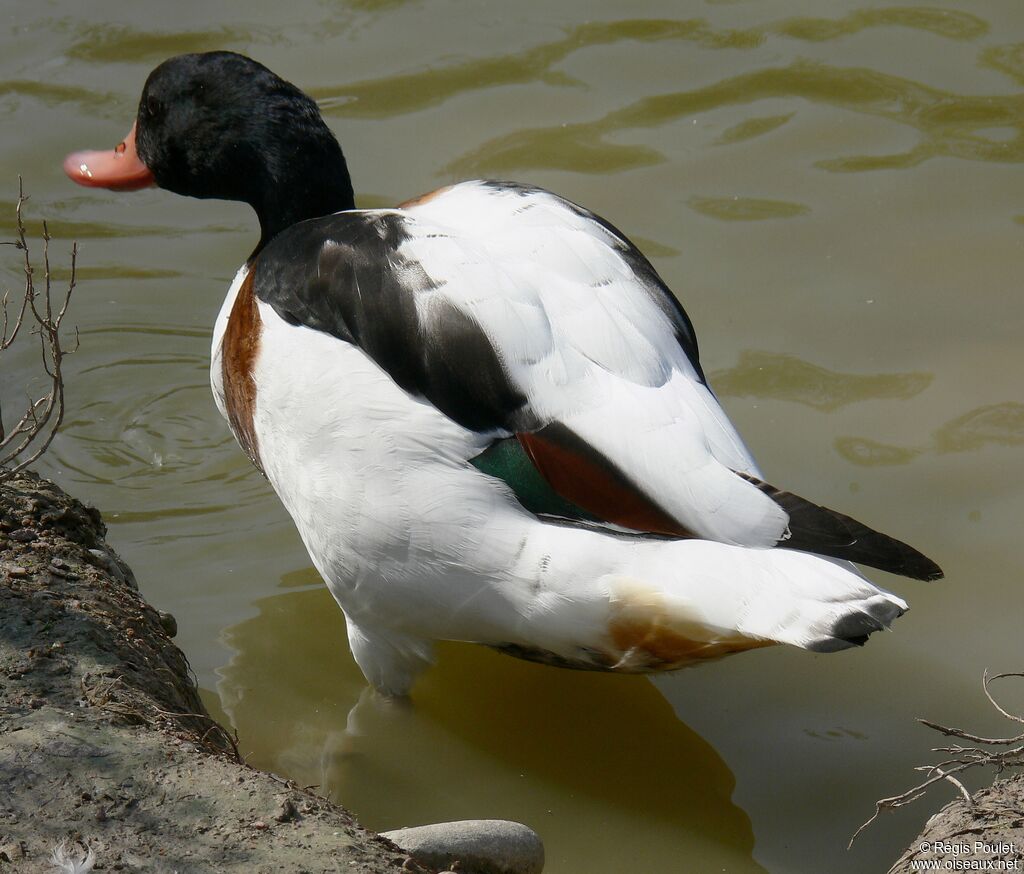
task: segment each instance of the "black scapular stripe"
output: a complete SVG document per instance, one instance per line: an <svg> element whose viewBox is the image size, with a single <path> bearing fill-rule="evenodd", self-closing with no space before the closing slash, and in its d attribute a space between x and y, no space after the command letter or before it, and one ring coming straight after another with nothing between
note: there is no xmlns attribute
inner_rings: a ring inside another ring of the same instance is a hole
<svg viewBox="0 0 1024 874"><path fill-rule="evenodd" d="M403 217L395 213L346 212L302 222L281 233L256 257L254 287L257 297L271 306L285 322L318 330L360 347L407 392L426 399L456 422L476 432L513 431L533 427L525 396L511 383L488 337L472 318L441 298L429 302L429 328L425 327L417 313L416 298L439 287L418 262L400 256L399 246L407 237Z"/></svg>
<svg viewBox="0 0 1024 874"><path fill-rule="evenodd" d="M937 564L909 545L872 529L846 515L814 503L792 493L781 490L752 476L736 472L743 478L755 485L785 510L789 517L790 537L777 546L810 552L859 563L896 574L920 580L935 580L943 577L943 572Z"/></svg>
<svg viewBox="0 0 1024 874"><path fill-rule="evenodd" d="M254 257L254 293L290 324L306 326L359 346L407 392L425 398L460 425L478 432L530 432L544 425L530 411L526 396L509 380L497 351L477 321L440 296L429 302L425 319L417 309L417 298L445 284L428 275L419 261L404 257L398 249L409 236L401 213L349 211L303 221L284 230ZM645 257L614 226L579 206L554 195L567 209L595 222L610 234L612 246L641 279L646 292L672 323L677 340L703 382L696 337L688 316ZM551 193L510 183L487 183L526 195Z"/></svg>

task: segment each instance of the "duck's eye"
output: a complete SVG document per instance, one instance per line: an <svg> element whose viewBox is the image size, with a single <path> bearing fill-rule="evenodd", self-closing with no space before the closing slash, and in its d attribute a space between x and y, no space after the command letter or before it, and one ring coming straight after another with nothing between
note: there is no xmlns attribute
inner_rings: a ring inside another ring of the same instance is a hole
<svg viewBox="0 0 1024 874"><path fill-rule="evenodd" d="M151 117L156 117L163 113L163 104L153 95L148 95L146 101L146 108L147 114Z"/></svg>

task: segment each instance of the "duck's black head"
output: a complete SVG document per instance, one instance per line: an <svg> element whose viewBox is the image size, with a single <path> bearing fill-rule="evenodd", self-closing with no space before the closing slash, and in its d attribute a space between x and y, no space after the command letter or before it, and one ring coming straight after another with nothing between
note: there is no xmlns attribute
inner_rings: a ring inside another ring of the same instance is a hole
<svg viewBox="0 0 1024 874"><path fill-rule="evenodd" d="M162 188L192 197L237 200L252 204L261 222L261 247L282 229L304 219L354 208L352 187L343 153L312 99L259 63L237 53L220 51L176 56L160 64L149 76L142 91L136 121L127 139L112 152L78 152L65 159L65 170L76 183L126 190L155 184Z"/></svg>

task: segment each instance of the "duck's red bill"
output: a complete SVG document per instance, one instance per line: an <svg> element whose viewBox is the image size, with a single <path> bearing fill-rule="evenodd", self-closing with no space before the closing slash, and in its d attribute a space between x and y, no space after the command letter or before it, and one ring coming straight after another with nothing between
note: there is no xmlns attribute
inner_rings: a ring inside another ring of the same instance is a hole
<svg viewBox="0 0 1024 874"><path fill-rule="evenodd" d="M101 187L121 191L137 190L155 185L155 179L152 173L139 157L135 147L136 127L134 123L127 136L115 149L103 151L81 151L68 154L63 163L64 171L72 181L87 187Z"/></svg>

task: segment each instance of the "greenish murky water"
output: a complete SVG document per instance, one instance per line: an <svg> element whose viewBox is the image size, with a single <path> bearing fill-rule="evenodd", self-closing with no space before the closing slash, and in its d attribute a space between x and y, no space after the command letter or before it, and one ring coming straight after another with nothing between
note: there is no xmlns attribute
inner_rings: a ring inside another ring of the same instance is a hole
<svg viewBox="0 0 1024 874"><path fill-rule="evenodd" d="M738 0L526 3L384 0L164 4L59 1L9 5L0 32L0 123L6 179L0 178L0 215L8 228L20 172L32 196L30 215L49 219L54 260L78 239L82 281L72 305L82 347L69 361L69 419L41 469L104 511L113 543L134 566L148 599L177 615L183 645L212 704L232 722L251 761L336 794L375 829L477 815L521 819L542 833L552 874L625 871L858 872L884 869L945 795L880 821L850 853L844 845L878 798L907 788L936 738L914 722L918 715L984 732L1004 730L986 710L978 683L982 669L1018 670L1022 565L1017 544L1024 507L1024 395L1020 336L1024 327L1024 5L1002 2L860 3ZM255 241L255 223L247 208L147 191L131 195L75 189L59 171L67 150L115 144L128 129L145 74L168 54L215 48L246 51L315 95L344 145L363 205L391 204L462 177L497 176L545 185L605 215L639 242L684 302L698 328L706 370L771 481L909 540L944 565L948 580L930 585L872 575L910 600L912 612L862 651L826 656L776 650L755 652L657 681L576 674L516 662L470 646L446 645L407 708L368 697L345 645L342 622L276 499L234 445L208 394L209 331L229 280ZM4 358L0 397L10 406L32 373L33 353L26 349ZM5 284L17 287L17 261L0 252Z"/></svg>

